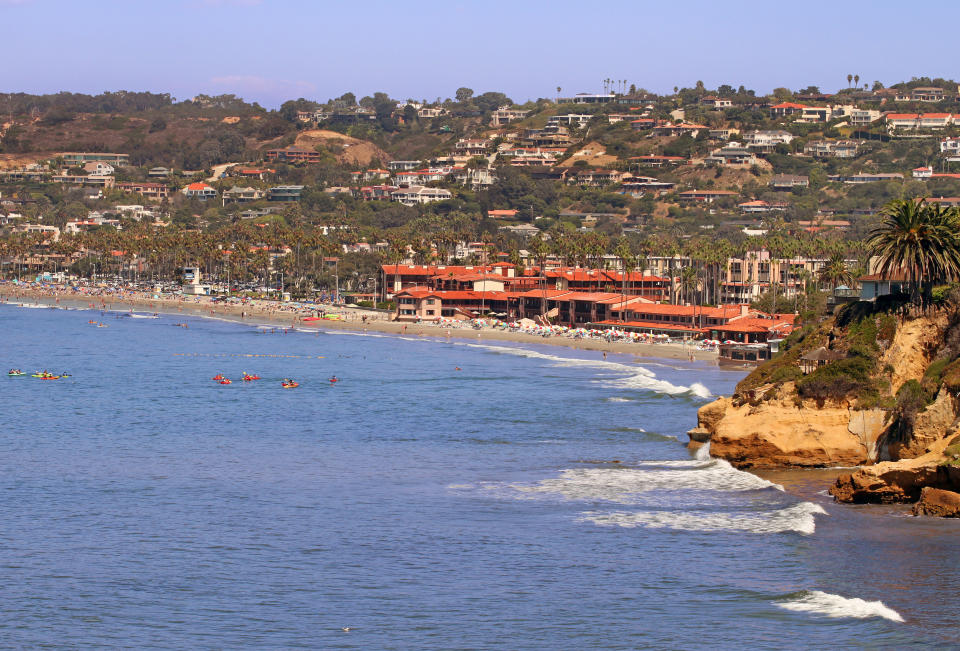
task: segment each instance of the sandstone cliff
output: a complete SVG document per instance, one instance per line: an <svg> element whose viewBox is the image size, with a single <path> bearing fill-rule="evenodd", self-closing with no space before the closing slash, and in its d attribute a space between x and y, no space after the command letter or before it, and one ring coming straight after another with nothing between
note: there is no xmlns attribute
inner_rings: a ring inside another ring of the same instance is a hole
<svg viewBox="0 0 960 651"><path fill-rule="evenodd" d="M878 442L890 424L889 414L881 409L855 410L848 404L840 403L818 407L814 400L798 401L792 383L779 388L779 397L752 402L739 403L733 398L722 398L701 408L698 413L698 429L690 433L693 439L696 433L707 434L703 438L711 442L711 455L724 459L741 468L775 467L791 466L798 467L853 466L875 461L878 457ZM768 386L769 391L777 390Z"/></svg>
<svg viewBox="0 0 960 651"><path fill-rule="evenodd" d="M778 356L743 380L732 397L718 399L698 410L698 427L690 432L691 441L711 442L711 454L742 468L789 467L864 466L856 471L840 477L830 492L841 502L912 502L918 500L924 487L948 490L960 490L960 312L954 306L921 313L856 304L832 320L810 327ZM822 362L815 372L805 375L800 371L804 352L826 344L838 360ZM931 510L950 509L934 493L930 500L940 500Z"/></svg>

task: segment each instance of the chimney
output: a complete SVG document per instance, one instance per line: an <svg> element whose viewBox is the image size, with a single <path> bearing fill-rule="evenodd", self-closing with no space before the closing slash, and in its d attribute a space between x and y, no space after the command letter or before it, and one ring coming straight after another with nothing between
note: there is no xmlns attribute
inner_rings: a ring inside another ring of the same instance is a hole
<svg viewBox="0 0 960 651"><path fill-rule="evenodd" d="M741 304L740 307L740 317L744 317L748 316L749 312L749 304Z"/></svg>

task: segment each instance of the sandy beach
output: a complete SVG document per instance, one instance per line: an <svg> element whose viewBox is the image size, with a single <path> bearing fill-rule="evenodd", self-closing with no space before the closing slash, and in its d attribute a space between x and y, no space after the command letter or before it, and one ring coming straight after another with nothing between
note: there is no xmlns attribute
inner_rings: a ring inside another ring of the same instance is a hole
<svg viewBox="0 0 960 651"><path fill-rule="evenodd" d="M245 323L281 327L314 328L324 330L346 330L358 332L377 332L446 339L451 338L549 345L602 352L634 355L639 357L713 361L718 360L716 351L698 350L695 345L668 343L627 342L585 338L579 339L560 336L545 337L491 328L457 328L425 323L420 324L390 321L386 313L343 306L321 306L327 314L340 314L343 320L302 321L306 313L278 301L252 300L242 306L216 303L206 296L165 296L158 298L146 294L131 292L120 294L82 294L65 287L50 286L38 287L5 283L0 286L0 300L12 303L22 302L101 311L139 311L225 319Z"/></svg>

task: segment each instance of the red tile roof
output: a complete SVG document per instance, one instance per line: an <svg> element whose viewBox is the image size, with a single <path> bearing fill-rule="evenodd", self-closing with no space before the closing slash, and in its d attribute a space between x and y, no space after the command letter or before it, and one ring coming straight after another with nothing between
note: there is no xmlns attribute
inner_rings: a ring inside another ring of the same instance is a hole
<svg viewBox="0 0 960 651"><path fill-rule="evenodd" d="M643 328L693 333L698 332L707 332L706 328L699 328L676 323L668 323L648 321L627 321L605 320L597 323L608 325L613 325L625 327Z"/></svg>

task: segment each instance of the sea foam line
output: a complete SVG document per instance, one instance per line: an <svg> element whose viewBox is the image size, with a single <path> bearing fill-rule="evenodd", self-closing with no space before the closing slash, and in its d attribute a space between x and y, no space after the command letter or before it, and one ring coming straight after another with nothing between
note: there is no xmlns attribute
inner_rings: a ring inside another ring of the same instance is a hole
<svg viewBox="0 0 960 651"><path fill-rule="evenodd" d="M778 601L774 604L783 609L799 612L804 612L821 615L833 618L854 618L863 619L877 617L900 623L904 622L903 617L896 611L888 607L881 601L868 601L858 598L848 598L838 595L815 590L805 591L787 601Z"/></svg>
<svg viewBox="0 0 960 651"><path fill-rule="evenodd" d="M515 499L534 499L546 497L557 497L569 501L606 502L625 505L643 503L642 494L658 491L673 493L679 490L738 492L768 489L784 490L780 486L752 474L737 470L724 460L653 461L645 462L638 467L563 469L558 476L533 483L488 484L484 486L487 490L508 491Z"/></svg>
<svg viewBox="0 0 960 651"><path fill-rule="evenodd" d="M654 529L667 528L672 530L706 532L729 531L765 534L796 532L808 536L815 532L815 515L823 515L827 512L815 503L803 502L777 511L753 513L732 513L695 511L583 512L578 522L589 522L599 526L617 526L626 528L641 527Z"/></svg>
<svg viewBox="0 0 960 651"><path fill-rule="evenodd" d="M468 343L464 345L489 351L549 361L555 367L574 367L581 366L628 374L621 378L601 380L605 385L612 388L649 390L670 395L691 394L699 398L708 399L713 395L708 388L701 383L695 382L689 386L675 385L667 381L656 378L655 374L647 368L604 360L590 360L562 357L538 352L523 348Z"/></svg>

